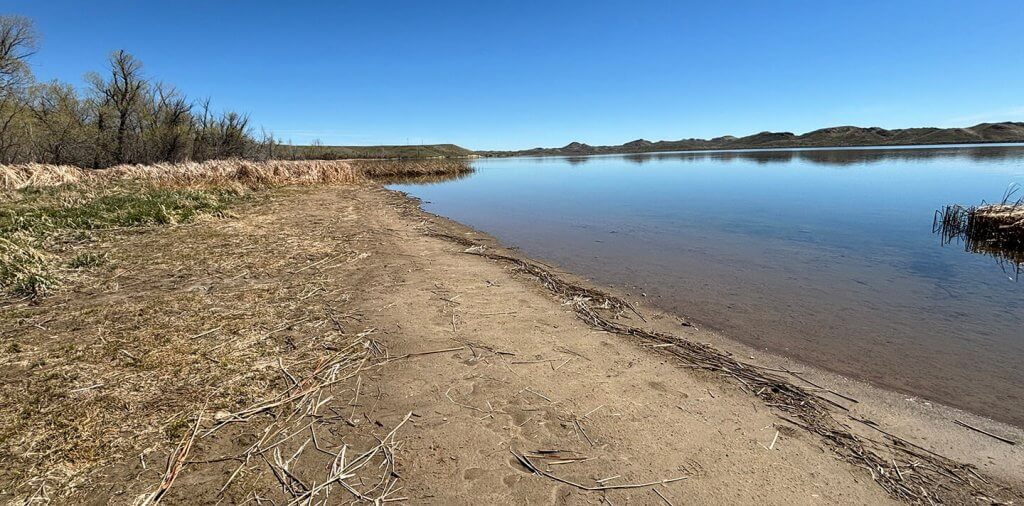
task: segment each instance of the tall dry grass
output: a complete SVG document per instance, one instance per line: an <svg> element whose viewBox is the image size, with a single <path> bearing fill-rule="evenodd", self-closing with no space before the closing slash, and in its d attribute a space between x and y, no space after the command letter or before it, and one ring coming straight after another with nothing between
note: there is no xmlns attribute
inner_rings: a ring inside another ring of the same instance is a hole
<svg viewBox="0 0 1024 506"><path fill-rule="evenodd" d="M76 249L82 241L68 238L86 236L99 230L189 222L203 215L222 215L230 205L256 190L285 185L351 184L375 179L381 181L397 177L455 177L473 170L466 160L414 160L256 161L231 159L216 161L115 166L107 169L91 170L70 166L31 164L0 166L0 294L36 297L43 295L59 282L59 272L86 266L86 262L58 258L57 251Z"/></svg>
<svg viewBox="0 0 1024 506"><path fill-rule="evenodd" d="M253 161L237 159L200 162L162 163L146 165L119 165L105 169L93 170L64 165L26 164L0 166L0 190L15 190L33 187L48 187L71 183L110 182L125 180L151 181L157 184L188 187L239 184L249 187L288 185L344 184L376 178L464 173L473 170L466 160L435 159L421 160L327 160L287 161L283 160Z"/></svg>
<svg viewBox="0 0 1024 506"><path fill-rule="evenodd" d="M384 179L396 177L409 177L464 174L474 171L469 161L465 159L420 159L390 160L358 159L360 160L348 160L358 171L363 176L372 179Z"/></svg>
<svg viewBox="0 0 1024 506"><path fill-rule="evenodd" d="M361 180L361 174L346 161L266 161L260 162L237 159L200 162L164 163L145 165L121 165L99 170L92 170L63 165L27 164L0 166L0 189L14 190L32 187L45 187L71 183L112 182L122 180L138 180L176 186L212 186L228 184L240 184L251 187L269 186L287 184L315 184L352 183Z"/></svg>

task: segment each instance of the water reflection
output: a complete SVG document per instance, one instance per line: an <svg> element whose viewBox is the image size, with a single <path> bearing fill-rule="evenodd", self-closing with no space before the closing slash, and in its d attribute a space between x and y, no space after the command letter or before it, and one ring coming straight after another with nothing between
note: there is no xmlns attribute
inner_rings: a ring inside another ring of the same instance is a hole
<svg viewBox="0 0 1024 506"><path fill-rule="evenodd" d="M1024 197L1012 202L1012 197L1021 190L1021 186L1015 183L1010 186L1000 203L993 205L983 205L976 207L965 207L958 205L948 205L935 212L932 231L940 237L940 242L943 246L954 243L962 244L966 252L981 254L995 258L998 265L1012 280L1017 281L1024 264Z"/></svg>
<svg viewBox="0 0 1024 506"><path fill-rule="evenodd" d="M534 157L535 162L556 157L574 166L590 163L612 156L639 165L652 161L668 161L675 160L692 162L707 161L750 161L759 164L781 164L799 162L824 165L845 166L869 164L884 162L908 162L947 158L962 158L969 161L1004 160L1008 158L1024 158L1019 145L987 145L947 147L921 148L912 149L902 148L799 149L670 152L658 153L634 153L618 155L575 156L555 157Z"/></svg>
<svg viewBox="0 0 1024 506"><path fill-rule="evenodd" d="M389 185L402 185L406 184L421 185L428 185L454 181L467 178L473 174L472 170L453 173L441 173L435 174L413 175L389 176L376 179L382 183Z"/></svg>
<svg viewBox="0 0 1024 506"><path fill-rule="evenodd" d="M482 159L474 162L476 173L437 184L397 186L424 201L426 209L480 229L529 254L605 284L649 295L645 300L760 348L767 348L862 379L1024 426L1024 338L1024 283L1009 282L988 257L938 245L930 228L934 210L948 203L996 202L1011 181L1024 181L1024 146L986 146L891 149L777 150Z"/></svg>

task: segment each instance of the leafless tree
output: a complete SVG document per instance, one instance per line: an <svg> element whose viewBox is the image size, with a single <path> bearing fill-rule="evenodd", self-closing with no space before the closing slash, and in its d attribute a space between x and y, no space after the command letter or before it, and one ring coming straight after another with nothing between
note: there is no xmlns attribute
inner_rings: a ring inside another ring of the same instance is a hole
<svg viewBox="0 0 1024 506"><path fill-rule="evenodd" d="M110 80L105 83L103 91L116 114L115 159L116 163L123 163L129 161L128 154L128 133L132 122L139 110L139 105L146 83L142 76L142 66L141 62L123 50L113 52L109 60L110 68Z"/></svg>
<svg viewBox="0 0 1024 506"><path fill-rule="evenodd" d="M152 88L151 96L147 100L148 109L146 116L146 131L147 148L146 161L182 161L190 155L190 143L192 135L192 106L184 95L174 87L158 82Z"/></svg>
<svg viewBox="0 0 1024 506"><path fill-rule="evenodd" d="M32 22L27 18L20 16L0 16L0 89L6 90L11 87L27 85L31 78L31 72L27 59L34 54L37 48L38 39Z"/></svg>
<svg viewBox="0 0 1024 506"><path fill-rule="evenodd" d="M31 20L20 16L0 16L0 163L9 163L17 159L26 149L24 133L18 130L23 125L19 118L24 115L24 101L25 87L31 82L32 76L27 60L35 52L37 45L37 36Z"/></svg>
<svg viewBox="0 0 1024 506"><path fill-rule="evenodd" d="M223 114L219 122L220 140L220 144L219 157L224 157L228 158L245 156L251 135L249 124L250 119L247 114L242 114L232 111L228 111Z"/></svg>
<svg viewBox="0 0 1024 506"><path fill-rule="evenodd" d="M37 37L31 20L16 16L0 16L0 163L36 161L73 164L100 168L119 163L142 163L164 161L204 160L229 157L261 157L294 156L294 150L281 149L281 142L265 131L261 139L254 138L248 115L232 111L216 114L212 112L209 99L195 103L173 86L150 82L144 77L142 62L123 50L111 53L107 71L87 75L88 88L83 94L70 85L57 82L35 84L28 61L37 48Z"/></svg>
<svg viewBox="0 0 1024 506"><path fill-rule="evenodd" d="M38 154L42 161L56 164L73 163L88 163L88 158L83 151L83 145L91 140L91 136L87 134L89 117L87 105L80 100L72 86L55 81L37 86L34 91L31 110L38 126L35 136Z"/></svg>

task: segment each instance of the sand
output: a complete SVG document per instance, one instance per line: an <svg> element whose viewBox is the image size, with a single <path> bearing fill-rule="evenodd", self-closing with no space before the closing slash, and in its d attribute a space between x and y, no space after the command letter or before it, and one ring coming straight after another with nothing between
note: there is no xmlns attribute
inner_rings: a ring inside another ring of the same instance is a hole
<svg viewBox="0 0 1024 506"><path fill-rule="evenodd" d="M265 502L287 503L330 479L329 466L344 444L352 456L379 445L386 449L349 481L354 489L414 504L882 504L900 501L873 481L873 472L840 460L820 437L788 422L731 378L689 367L663 348L591 327L535 280L498 261L466 253L467 245L436 236L439 232L515 256L485 235L421 211L413 200L375 185L277 190L260 203L238 209L236 217L108 238L115 264L74 283L65 292L33 306L6 306L17 318L2 318L5 339L14 335L32 357L4 355L4 409L14 409L18 388L54 372L44 359L71 341L80 351L81 370L96 364L97 373L54 384L66 404L52 404L49 420L60 420L100 396L126 396L140 425L166 428L165 415L202 409L202 387L189 382L229 360L215 353L235 347L264 350L255 355L229 355L247 365L231 381L247 402L289 387L287 375L322 360L348 339L387 351L351 377L315 393L316 415L299 419L278 447L250 459L238 459L269 426L292 421L286 412L268 411L205 436L200 433L162 502L169 504ZM929 450L977 467L996 500L1020 502L1024 496L1024 450L956 424L955 419L1016 441L1024 441L1021 430L875 388L744 347L723 336L683 324L681 319L632 300L653 329L726 350L744 361L772 368L799 370L802 377L860 402L841 401L852 413ZM166 474L164 463L190 425L184 422L172 439L104 428L126 426L115 412L84 434L104 457L40 459L17 450L0 458L5 467L32 465L30 476L0 473L1 498L49 497L52 501L132 503L156 490ZM162 341L128 351L134 362L109 349L109 342L131 343L158 334L179 348L196 345L195 365L183 362L178 380L150 385L170 373L146 359ZM105 368L114 362L131 372L110 377L130 392L150 392L137 397L103 391ZM354 494L335 484L329 494L330 503L351 501ZM28 430L7 424L8 441L26 440ZM633 488L583 489L663 481L669 483ZM913 462L905 462L883 472L914 473ZM517 455L523 455L548 475L532 472ZM588 282L549 266L558 275L584 285ZM318 439L306 438L311 425Z"/></svg>

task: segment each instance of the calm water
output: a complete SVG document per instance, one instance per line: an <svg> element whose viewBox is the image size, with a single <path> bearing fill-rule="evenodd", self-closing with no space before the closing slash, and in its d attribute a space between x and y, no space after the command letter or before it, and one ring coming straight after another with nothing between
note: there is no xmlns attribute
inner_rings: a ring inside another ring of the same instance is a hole
<svg viewBox="0 0 1024 506"><path fill-rule="evenodd" d="M1024 426L1024 280L1013 282L993 258L966 252L956 245L943 246L931 230L933 212L944 204L999 200L1010 182L1024 182L1024 146L803 150L480 160L475 174L466 178L433 184L405 184L392 186L425 200L424 208L486 232L536 258L547 260L601 283L624 287L635 296L646 293L651 303L683 315L741 341L884 386Z"/></svg>

